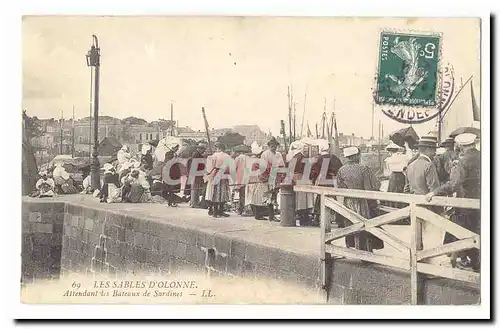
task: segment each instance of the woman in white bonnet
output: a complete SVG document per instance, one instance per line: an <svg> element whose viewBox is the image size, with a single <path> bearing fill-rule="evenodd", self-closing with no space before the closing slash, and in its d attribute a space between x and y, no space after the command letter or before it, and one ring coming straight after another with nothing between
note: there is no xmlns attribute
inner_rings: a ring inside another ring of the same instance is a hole
<svg viewBox="0 0 500 329"><path fill-rule="evenodd" d="M100 192L100 202L109 203L121 202L121 194L119 176L114 167L114 166L109 163L105 163L103 167L104 171L103 180L103 185Z"/></svg>
<svg viewBox="0 0 500 329"><path fill-rule="evenodd" d="M406 177L404 171L407 165L408 161L408 157L401 153L401 149L403 149L396 144L392 142L385 148L390 154L390 156L384 160L384 176L388 178L389 181L388 184L387 192L398 193L404 193L404 190L406 182ZM383 200L382 204L389 207L398 208L402 208L406 206L405 204L396 202L384 201Z"/></svg>
<svg viewBox="0 0 500 329"><path fill-rule="evenodd" d="M52 178L48 177L47 171L43 171L38 174L42 177L38 180L35 186L38 192L38 197L42 198L43 197L52 197L56 195L54 191L55 185L55 184Z"/></svg>
<svg viewBox="0 0 500 329"><path fill-rule="evenodd" d="M269 188L269 183L260 181L258 175L260 168L259 160L263 152L263 148L255 140L251 146L251 155L247 162L247 171L249 175L248 179L244 179L248 181L245 187L245 205L251 207L254 214L254 218L258 220L263 220L266 212Z"/></svg>
<svg viewBox="0 0 500 329"><path fill-rule="evenodd" d="M129 152L129 148L127 145L123 145L121 149L117 152L117 157L118 165L120 166L129 161L131 157L130 150ZM120 170L120 168L117 169Z"/></svg>
<svg viewBox="0 0 500 329"><path fill-rule="evenodd" d="M301 141L295 141L290 144L290 149L286 157L288 168L295 161L293 172L292 185L300 184L302 181L306 181L310 183L309 177L304 177L306 160L308 162L308 146ZM297 215L303 221L307 221L310 212L314 206L314 196L312 193L302 192L295 192L296 208Z"/></svg>

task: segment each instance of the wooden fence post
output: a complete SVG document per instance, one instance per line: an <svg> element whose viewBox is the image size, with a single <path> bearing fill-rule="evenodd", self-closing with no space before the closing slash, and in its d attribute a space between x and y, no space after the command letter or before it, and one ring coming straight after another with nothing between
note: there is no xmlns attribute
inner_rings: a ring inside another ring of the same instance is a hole
<svg viewBox="0 0 500 329"><path fill-rule="evenodd" d="M422 275L419 274L417 268L417 251L423 250L422 231L422 225L421 221L417 217L416 204L411 202L410 207L411 233L410 258L411 289L411 305L417 305L422 302L423 284Z"/></svg>
<svg viewBox="0 0 500 329"><path fill-rule="evenodd" d="M327 209L325 205L325 199L326 197L323 193L317 196L320 197L320 229L321 235L320 258L320 278L321 287L325 302L327 303L329 299L329 289L328 285L329 281L329 272L332 270L329 268L330 260L330 254L326 252L326 247L325 243L326 239L326 234L327 230L330 231L329 218L326 213Z"/></svg>

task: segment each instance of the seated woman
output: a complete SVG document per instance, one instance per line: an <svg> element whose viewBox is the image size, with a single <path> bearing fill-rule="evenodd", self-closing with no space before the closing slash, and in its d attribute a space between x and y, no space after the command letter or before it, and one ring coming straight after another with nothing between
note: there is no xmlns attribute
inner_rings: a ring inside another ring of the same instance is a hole
<svg viewBox="0 0 500 329"><path fill-rule="evenodd" d="M119 176L116 172L114 167L110 164L106 163L104 166L103 185L101 189L100 198L100 202L115 203L121 201L121 194Z"/></svg>
<svg viewBox="0 0 500 329"><path fill-rule="evenodd" d="M78 193L75 182L73 179L63 166L63 164L59 162L58 164L57 162L53 171L53 177L55 185L55 192L62 194L74 194Z"/></svg>
<svg viewBox="0 0 500 329"><path fill-rule="evenodd" d="M85 167L81 169L83 179L82 184L83 189L81 192L81 194L90 194L92 193L91 182L90 168L89 167Z"/></svg>
<svg viewBox="0 0 500 329"><path fill-rule="evenodd" d="M134 166L134 168L132 168L130 173L122 178L121 182L123 186L122 189L122 202L137 203L148 202L150 198L150 186L144 174L139 170L138 166ZM140 165L139 163L136 164Z"/></svg>
<svg viewBox="0 0 500 329"><path fill-rule="evenodd" d="M38 197L42 198L43 197L53 197L57 195L54 191L55 188L55 184L53 179L48 177L48 175L46 171L44 171L40 173L41 178L38 180L35 187L36 187L38 193Z"/></svg>

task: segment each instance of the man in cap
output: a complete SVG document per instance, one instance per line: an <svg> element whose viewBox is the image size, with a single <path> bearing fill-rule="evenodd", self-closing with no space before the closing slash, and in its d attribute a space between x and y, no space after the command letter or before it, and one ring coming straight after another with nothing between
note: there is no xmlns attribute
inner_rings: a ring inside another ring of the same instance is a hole
<svg viewBox="0 0 500 329"><path fill-rule="evenodd" d="M476 136L473 134L466 133L458 135L455 139L455 142L461 150L464 156L460 158L452 176L449 182L433 189L425 196L429 202L435 195L450 195L457 192L457 197L466 198L480 199L481 192L480 179L480 167L481 161L480 152L476 149L475 144ZM451 220L457 224L478 234L480 233L480 210L456 208ZM475 270L479 270L480 266L479 250L475 249L471 249L462 254L469 259L461 259L461 266L471 266ZM448 239L444 242L451 242L456 241L456 238Z"/></svg>
<svg viewBox="0 0 500 329"><path fill-rule="evenodd" d="M451 168L454 160L458 159L458 155L455 151L454 146L454 138L449 137L440 145L446 149L443 153L435 157L435 162L440 183L443 184L449 181L450 178Z"/></svg>
<svg viewBox="0 0 500 329"><path fill-rule="evenodd" d="M423 136L419 141L417 145L419 152L418 158L409 164L407 170L407 176L406 189L412 194L424 195L439 187L439 180L436 167L433 160L436 153L437 143L437 138L432 136Z"/></svg>

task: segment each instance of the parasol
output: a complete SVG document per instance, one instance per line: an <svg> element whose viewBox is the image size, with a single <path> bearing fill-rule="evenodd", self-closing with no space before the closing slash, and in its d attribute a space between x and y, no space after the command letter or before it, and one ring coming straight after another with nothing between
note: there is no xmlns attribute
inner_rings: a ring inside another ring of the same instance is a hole
<svg viewBox="0 0 500 329"><path fill-rule="evenodd" d="M179 150L181 150L185 144L182 140L176 137L171 136L167 136L159 141L157 146L155 150L155 155L157 160L162 161L164 158L166 153L173 150L172 149L176 146L174 145L179 145Z"/></svg>
<svg viewBox="0 0 500 329"><path fill-rule="evenodd" d="M316 140L310 137L305 137L299 140L297 141L299 141L306 145L316 145Z"/></svg>
<svg viewBox="0 0 500 329"><path fill-rule="evenodd" d="M86 157L80 157L72 158L71 156L67 156L63 155L64 156L57 156L51 161L47 164L45 164L41 167L45 167L47 169L55 166L56 163L61 163L63 168L69 173L75 173L83 167L90 165L91 161L92 160Z"/></svg>
<svg viewBox="0 0 500 329"><path fill-rule="evenodd" d="M404 144L406 141L409 143L410 147L415 144L419 139L419 137L412 126L406 128L400 129L390 134L389 138L393 142L399 146L404 148Z"/></svg>
<svg viewBox="0 0 500 329"><path fill-rule="evenodd" d="M467 133L475 134L478 137L480 137L480 129L479 129L475 127L462 127L455 129L450 135L450 137L454 138L456 136L460 134Z"/></svg>

